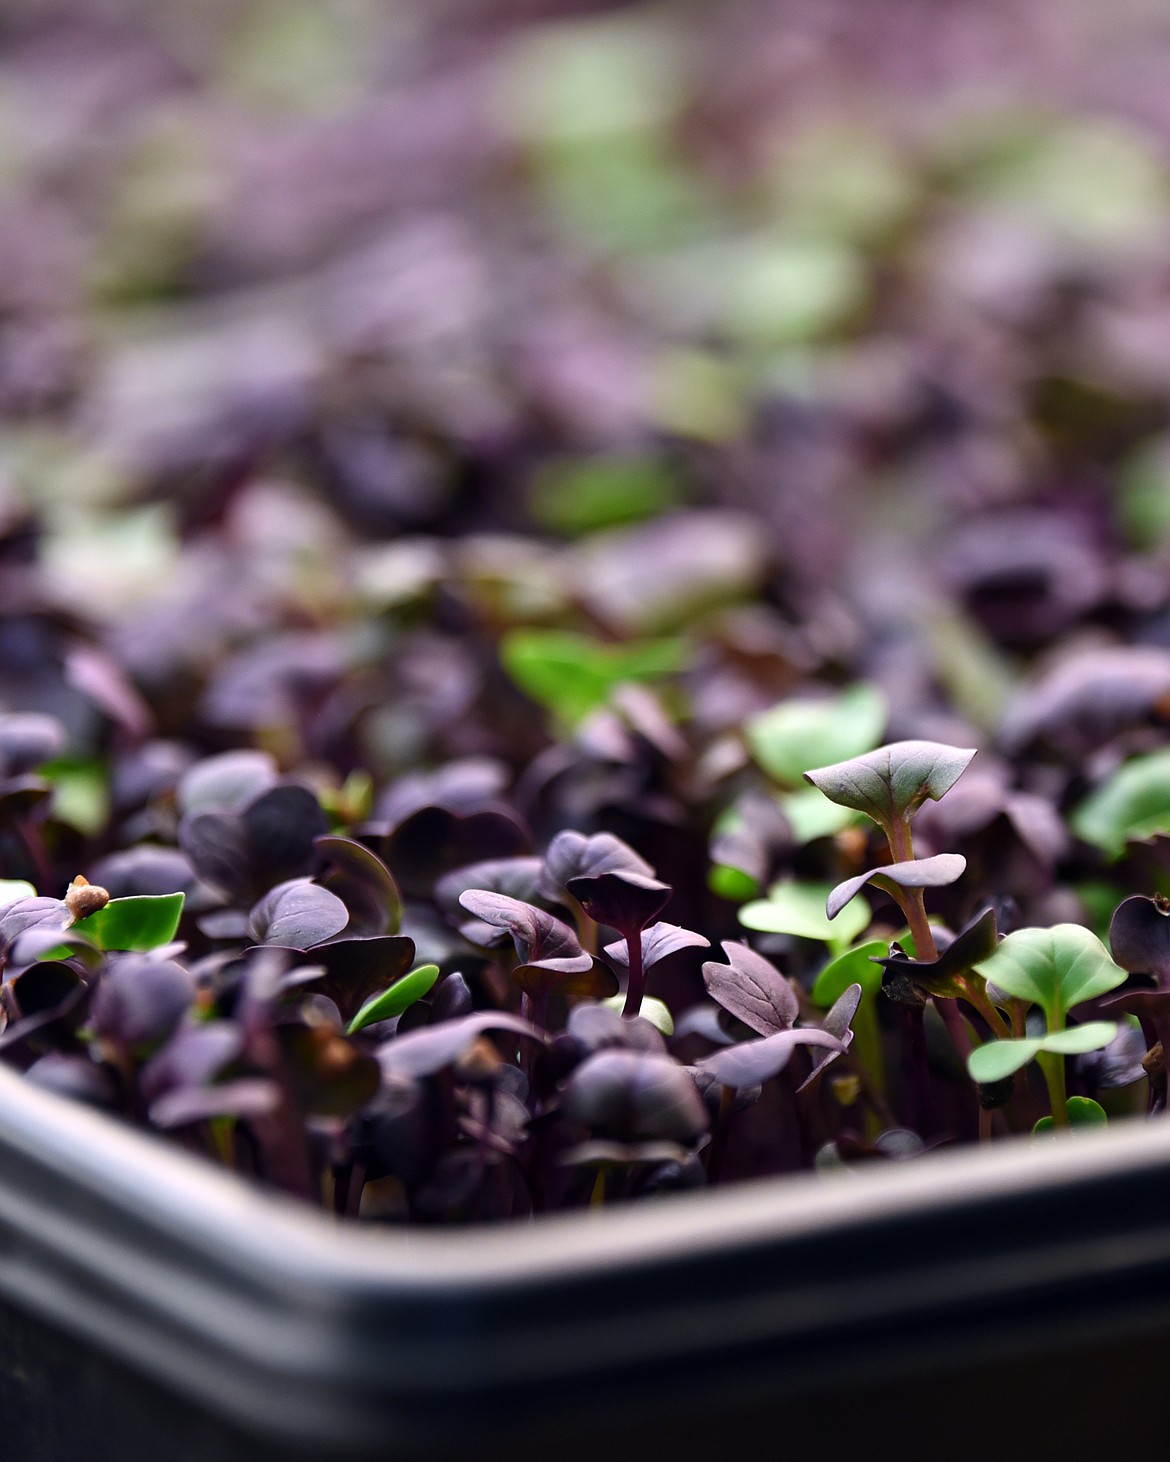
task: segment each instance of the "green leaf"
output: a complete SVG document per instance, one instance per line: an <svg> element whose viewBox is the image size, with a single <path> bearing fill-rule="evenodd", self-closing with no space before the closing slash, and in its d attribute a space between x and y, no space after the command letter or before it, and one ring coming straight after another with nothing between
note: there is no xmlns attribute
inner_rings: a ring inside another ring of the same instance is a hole
<svg viewBox="0 0 1170 1462"><path fill-rule="evenodd" d="M1095 1021L1041 1038L991 1041L971 1052L968 1058L968 1072L975 1081L985 1084L1000 1081L1020 1070L1043 1051L1056 1055L1074 1055L1105 1048L1117 1034L1117 1024L1109 1021Z"/></svg>
<svg viewBox="0 0 1170 1462"><path fill-rule="evenodd" d="M1112 1021L1092 1021L1045 1037L1042 1042L1041 1050L1060 1055L1077 1055L1104 1048L1116 1037L1118 1029L1117 1023Z"/></svg>
<svg viewBox="0 0 1170 1462"><path fill-rule="evenodd" d="M149 951L169 943L174 939L183 909L185 896L182 892L164 895L145 895L113 899L103 908L77 923L76 929L91 939L98 948L109 951Z"/></svg>
<svg viewBox="0 0 1170 1462"><path fill-rule="evenodd" d="M1107 1113L1101 1105L1092 1099L1078 1096L1068 1098L1067 1107L1070 1126L1097 1126L1106 1125L1108 1121ZM1033 1129L1033 1134L1038 1135L1055 1132L1054 1120L1050 1115L1038 1120Z"/></svg>
<svg viewBox="0 0 1170 1462"><path fill-rule="evenodd" d="M107 780L103 765L99 760L85 761L63 759L41 765L40 772L52 786L51 816L89 836L94 835L104 827L109 814L109 798Z"/></svg>
<svg viewBox="0 0 1170 1462"><path fill-rule="evenodd" d="M395 1018L431 990L439 978L439 966L434 964L425 964L404 975L379 994L366 1001L347 1026L347 1034L352 1035L371 1024Z"/></svg>
<svg viewBox="0 0 1170 1462"><path fill-rule="evenodd" d="M755 897L759 891L759 881L743 870L728 865L718 864L712 866L708 874L708 887L718 896L730 902L742 903Z"/></svg>
<svg viewBox="0 0 1170 1462"><path fill-rule="evenodd" d="M1087 925L1105 941L1107 937L1112 918L1118 903L1118 890L1114 883L1100 879L1082 881L1073 885L1073 889L1083 908Z"/></svg>
<svg viewBox="0 0 1170 1462"><path fill-rule="evenodd" d="M1012 1075L1033 1060L1043 1045L1041 1039L1013 1039L988 1042L972 1051L967 1058L968 1073L973 1080L982 1084L991 1084L1002 1080Z"/></svg>
<svg viewBox="0 0 1170 1462"><path fill-rule="evenodd" d="M673 1036L675 1028L673 1018L669 1008L661 1000L650 997L643 997L639 1012L640 1016L650 1022L666 1037ZM619 994L599 1002L620 1014L624 1007L625 995Z"/></svg>
<svg viewBox="0 0 1170 1462"><path fill-rule="evenodd" d="M753 757L768 775L784 786L799 786L803 773L827 760L842 761L872 749L879 742L888 714L886 697L875 685L862 681L833 696L820 698L796 698L781 703L746 722L745 737Z"/></svg>
<svg viewBox="0 0 1170 1462"><path fill-rule="evenodd" d="M566 631L517 629L504 636L500 645L500 659L506 671L524 692L559 716L568 725L573 727L594 711L605 705L616 686L626 681L652 681L684 668L688 655L686 643L678 638L648 639L616 645Z"/></svg>
<svg viewBox="0 0 1170 1462"><path fill-rule="evenodd" d="M860 984L864 994L876 994L881 988L883 971L881 966L872 960L886 956L888 949L884 941L876 940L857 945L832 959L819 973L811 991L811 997L817 1005L826 1008L832 1005L851 984Z"/></svg>
<svg viewBox="0 0 1170 1462"><path fill-rule="evenodd" d="M1141 442L1118 466L1116 517L1130 545L1138 550L1154 550L1170 540L1170 459L1165 438L1157 437Z"/></svg>
<svg viewBox="0 0 1170 1462"><path fill-rule="evenodd" d="M850 905L832 922L827 917L824 904L832 890L831 885L783 880L770 888L767 899L751 902L739 911L740 922L749 928L765 932L781 933L825 942L836 954L846 950L870 922L870 911L861 901Z"/></svg>
<svg viewBox="0 0 1170 1462"><path fill-rule="evenodd" d="M858 253L844 242L824 235L817 238L768 238L756 243L747 240L736 254L728 282L724 326L736 341L749 346L768 347L817 339L865 300L867 281Z"/></svg>
<svg viewBox="0 0 1170 1462"><path fill-rule="evenodd" d="M866 754L804 772L804 777L834 803L865 813L887 832L892 824L907 817L928 798L938 800L952 787L975 755L975 749L963 749L928 741L914 740L891 743Z"/></svg>
<svg viewBox="0 0 1170 1462"><path fill-rule="evenodd" d="M1170 831L1170 749L1164 749L1128 760L1091 793L1071 815L1070 824L1076 835L1115 858L1121 856L1128 841L1137 841Z"/></svg>
<svg viewBox="0 0 1170 1462"><path fill-rule="evenodd" d="M793 836L798 844L804 845L818 838L833 836L847 828L860 822L860 814L830 802L814 787L804 787L799 790L784 794L779 800L779 805L792 830Z"/></svg>
<svg viewBox="0 0 1170 1462"><path fill-rule="evenodd" d="M16 880L0 879L0 908L6 907L18 900L30 897L36 897L36 889L32 884L22 880Z"/></svg>
<svg viewBox="0 0 1170 1462"><path fill-rule="evenodd" d="M1005 994L1038 1004L1044 1010L1049 1028L1062 1026L1065 1013L1077 1004L1113 990L1125 981L1126 972L1112 960L1104 945L1094 934L1079 925L1059 924L1050 928L1026 928L1009 934L989 957L975 965L978 972Z"/></svg>
<svg viewBox="0 0 1170 1462"><path fill-rule="evenodd" d="M604 455L577 459L565 459L548 463L539 470L530 489L530 510L537 523L548 531L567 536L576 536L606 528L640 522L677 505L678 495L672 472L665 461L646 455Z"/></svg>

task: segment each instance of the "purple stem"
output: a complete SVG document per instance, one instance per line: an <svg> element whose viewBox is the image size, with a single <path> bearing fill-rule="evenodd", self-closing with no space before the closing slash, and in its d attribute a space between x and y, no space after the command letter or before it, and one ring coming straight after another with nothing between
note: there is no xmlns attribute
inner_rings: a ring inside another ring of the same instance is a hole
<svg viewBox="0 0 1170 1462"><path fill-rule="evenodd" d="M626 997L622 1013L624 1018L633 1018L639 1014L644 993L645 979L642 948L641 929L625 934L628 956L628 979Z"/></svg>
<svg viewBox="0 0 1170 1462"><path fill-rule="evenodd" d="M904 1032L903 1053L904 1106L907 1125L921 1136L927 1136L927 1117L930 1107L930 1076L928 1066L923 1015L921 1010L902 1008Z"/></svg>

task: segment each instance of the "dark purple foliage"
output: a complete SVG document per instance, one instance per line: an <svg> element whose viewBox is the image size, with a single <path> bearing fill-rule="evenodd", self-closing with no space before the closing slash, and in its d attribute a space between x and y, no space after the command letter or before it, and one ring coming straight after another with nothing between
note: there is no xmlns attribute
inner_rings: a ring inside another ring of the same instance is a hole
<svg viewBox="0 0 1170 1462"><path fill-rule="evenodd" d="M565 1114L603 1136L626 1142L653 1140L693 1141L707 1129L707 1115L692 1080L683 1069L665 1057L621 1048L603 1050L593 1055L575 1070L565 1087L561 1103Z"/></svg>
<svg viewBox="0 0 1170 1462"><path fill-rule="evenodd" d="M303 950L329 939L344 930L350 917L346 906L337 896L308 879L295 879L278 885L252 908L249 918L248 931L257 942Z"/></svg>
<svg viewBox="0 0 1170 1462"><path fill-rule="evenodd" d="M391 7L331 7L327 43L271 66L269 29L210 6L195 31L140 6L23 2L0 25L6 157L0 269L0 1053L30 1077L339 1214L392 1223L492 1222L1030 1131L1042 1108L1039 1067L975 1089L967 1049L1035 1032L1036 1016L982 980L1002 931L1105 926L1129 980L1073 1021L1133 1013L1142 1026L1059 1067L1069 1092L1120 1116L1168 1105L1170 802L1161 795L1170 707L1170 317L1163 267L1166 37L1150 17L1051 4L778 4L633 8L545 1L414 8L405 47ZM108 948L89 905L182 892L186 908L166 947ZM1088 796L1112 801L1114 826L1094 835ZM766 723L782 738L773 762L754 733ZM780 883L794 906L758 916Z"/></svg>
<svg viewBox="0 0 1170 1462"><path fill-rule="evenodd" d="M769 961L745 944L724 940L723 947L729 963L706 962L703 966L703 979L707 990L722 1007L761 1035L768 1036L793 1027L799 1011L799 1004L791 985Z"/></svg>

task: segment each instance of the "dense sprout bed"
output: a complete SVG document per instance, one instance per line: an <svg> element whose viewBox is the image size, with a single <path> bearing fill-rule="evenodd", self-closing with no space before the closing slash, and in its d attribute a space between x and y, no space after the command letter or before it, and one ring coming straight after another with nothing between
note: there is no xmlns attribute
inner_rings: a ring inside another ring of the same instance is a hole
<svg viewBox="0 0 1170 1462"><path fill-rule="evenodd" d="M677 10L528 4L438 4L394 20L363 4L189 5L10 4L0 24L0 963L0 1059L48 1085L334 1211L387 1221L454 1222L524 1216L766 1174L913 1158L936 1146L1164 1110L1170 937L1170 284L1165 33L1123 4L1100 23L1066 5L745 3Z"/></svg>

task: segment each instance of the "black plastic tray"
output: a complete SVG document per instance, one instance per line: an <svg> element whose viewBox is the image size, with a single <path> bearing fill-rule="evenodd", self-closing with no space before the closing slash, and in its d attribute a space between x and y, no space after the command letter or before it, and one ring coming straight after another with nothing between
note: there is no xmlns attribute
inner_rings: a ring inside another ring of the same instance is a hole
<svg viewBox="0 0 1170 1462"><path fill-rule="evenodd" d="M115 1459L438 1458L622 1457L738 1455L770 1433L769 1457L857 1445L876 1458L935 1436L949 1458L1042 1455L1109 1456L1164 1443L1163 1396L1170 1351L1170 1122L1121 1125L1110 1132L932 1156L913 1163L662 1199L639 1207L495 1228L434 1232L345 1227L260 1192L148 1137L0 1071L0 1416L4 1456L24 1462Z"/></svg>

